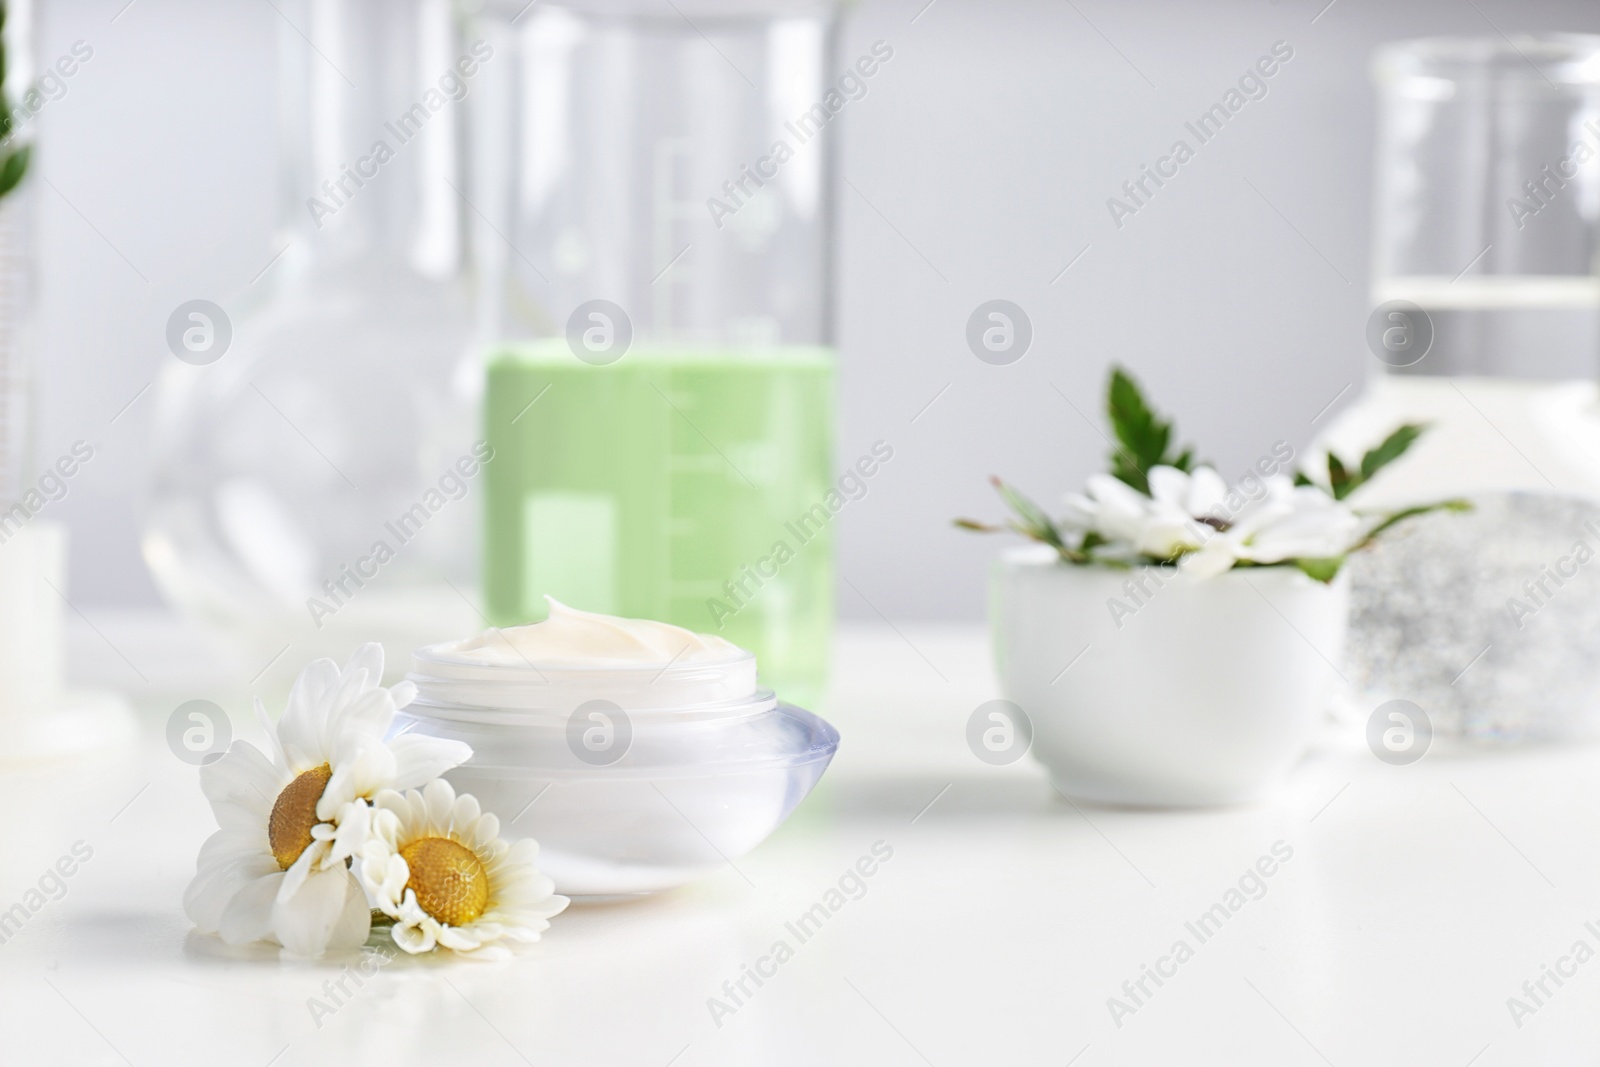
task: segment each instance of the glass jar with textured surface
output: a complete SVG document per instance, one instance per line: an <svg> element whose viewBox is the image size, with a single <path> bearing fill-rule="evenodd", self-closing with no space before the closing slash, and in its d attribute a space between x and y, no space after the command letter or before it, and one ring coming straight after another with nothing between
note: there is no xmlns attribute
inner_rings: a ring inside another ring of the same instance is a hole
<svg viewBox="0 0 1600 1067"><path fill-rule="evenodd" d="M1400 697L1420 704L1440 735L1489 740L1558 740L1600 731L1600 674L1584 649L1600 639L1600 581L1577 562L1600 548L1600 387L1600 37L1557 34L1501 39L1430 39L1386 45L1374 60L1380 103L1371 312L1365 338L1374 358L1365 394L1331 424L1323 442L1354 456L1404 421L1429 426L1414 448L1354 498L1354 503L1390 508L1460 496L1478 505L1470 514L1430 516L1402 526L1392 538L1352 559L1352 668L1369 701Z"/></svg>

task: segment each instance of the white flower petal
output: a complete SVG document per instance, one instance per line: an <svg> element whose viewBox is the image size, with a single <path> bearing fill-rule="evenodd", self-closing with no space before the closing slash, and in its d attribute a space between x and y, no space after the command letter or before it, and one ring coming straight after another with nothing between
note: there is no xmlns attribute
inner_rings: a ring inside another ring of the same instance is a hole
<svg viewBox="0 0 1600 1067"><path fill-rule="evenodd" d="M373 801L375 808L382 812L386 812L398 819L404 819L409 811L409 805L406 795L394 789L382 789L374 796Z"/></svg>
<svg viewBox="0 0 1600 1067"><path fill-rule="evenodd" d="M377 642L367 642L355 649L345 666L342 673L348 676L357 672L365 672L371 686L381 686L385 660L383 645Z"/></svg>
<svg viewBox="0 0 1600 1067"><path fill-rule="evenodd" d="M268 714L265 706L259 697L254 697L253 702L253 709L259 725L272 745L271 759L280 772L287 774L289 765L286 754L279 739L276 725Z"/></svg>
<svg viewBox="0 0 1600 1067"><path fill-rule="evenodd" d="M1240 543L1239 556L1260 563L1278 563L1296 559L1329 558L1345 555L1360 537L1362 522L1347 506L1314 487L1291 487L1285 490L1280 485L1268 502L1239 522L1232 531Z"/></svg>
<svg viewBox="0 0 1600 1067"><path fill-rule="evenodd" d="M397 710L389 691L380 688L371 688L354 695L342 713L337 716L330 716L330 728L334 735L347 732L356 732L380 737L387 733Z"/></svg>
<svg viewBox="0 0 1600 1067"><path fill-rule="evenodd" d="M264 836L259 830L243 829L238 830L223 828L212 834L203 844L197 860L197 873L203 873L216 866L250 857L260 858L264 861L271 859Z"/></svg>
<svg viewBox="0 0 1600 1067"><path fill-rule="evenodd" d="M450 831L467 837L475 829L482 813L478 800L472 794L459 794L451 811Z"/></svg>
<svg viewBox="0 0 1600 1067"><path fill-rule="evenodd" d="M1113 475L1097 473L1090 476L1085 483L1088 496L1099 504L1115 503L1136 510L1142 510L1149 498Z"/></svg>
<svg viewBox="0 0 1600 1067"><path fill-rule="evenodd" d="M427 823L430 827L442 830L448 828L450 821L450 814L455 798L453 787L445 779L436 779L427 783L422 792L426 808Z"/></svg>
<svg viewBox="0 0 1600 1067"><path fill-rule="evenodd" d="M352 887L347 892L344 909L328 940L328 949L336 951L357 948L368 939L371 929L371 910L367 899L353 879L346 873L347 880Z"/></svg>
<svg viewBox="0 0 1600 1067"><path fill-rule="evenodd" d="M201 932L214 933L219 930L223 913L244 887L266 876L280 873L276 861L248 842L241 842L239 836L222 830L211 837L202 849L196 875L185 891L183 902L185 913Z"/></svg>
<svg viewBox="0 0 1600 1067"><path fill-rule="evenodd" d="M330 846L328 842L313 840L288 869L280 886L278 898L280 902L287 901L298 893L310 875L322 868L321 860L327 856Z"/></svg>
<svg viewBox="0 0 1600 1067"><path fill-rule="evenodd" d="M270 807L242 804L229 799L213 802L212 808L213 813L219 828L226 831L249 834L258 841L265 840L265 830L270 814Z"/></svg>
<svg viewBox="0 0 1600 1067"><path fill-rule="evenodd" d="M273 931L273 906L283 874L275 871L246 884L230 899L220 915L217 930L224 942L234 945L244 944L269 938Z"/></svg>
<svg viewBox="0 0 1600 1067"><path fill-rule="evenodd" d="M1292 508L1284 501L1268 501L1250 509L1237 518L1229 533L1242 542L1252 537L1259 531L1281 521L1292 513Z"/></svg>
<svg viewBox="0 0 1600 1067"><path fill-rule="evenodd" d="M390 859L384 871L383 887L388 896L398 902L404 900L406 883L409 879L409 868L403 857L394 854Z"/></svg>
<svg viewBox="0 0 1600 1067"><path fill-rule="evenodd" d="M464 742L412 734L402 734L386 743L395 760L393 789L417 789L448 771L466 762L472 755L472 748Z"/></svg>
<svg viewBox="0 0 1600 1067"><path fill-rule="evenodd" d="M282 770L274 765L270 759L248 741L237 741L221 757L201 766L199 774L202 791L214 807L223 802L232 802L250 810L259 810L265 818L286 782Z"/></svg>
<svg viewBox="0 0 1600 1067"><path fill-rule="evenodd" d="M357 733L343 735L335 741L332 761L333 773L317 805L317 816L323 819L332 819L337 812L353 801L370 796L379 790L392 785L395 759L388 749L376 736Z"/></svg>
<svg viewBox="0 0 1600 1067"><path fill-rule="evenodd" d="M337 814L337 824L333 834L331 847L326 863L341 863L347 858L361 854L367 841L371 835L373 814L372 809L363 801L356 801L346 805Z"/></svg>
<svg viewBox="0 0 1600 1067"><path fill-rule="evenodd" d="M458 928L442 924L437 935L437 942L444 947L457 951L470 951L479 947L481 941L475 934L473 926Z"/></svg>
<svg viewBox="0 0 1600 1067"><path fill-rule="evenodd" d="M285 711L277 723L276 734L286 753L292 748L297 751L302 759L322 762L322 728L327 716L326 700L332 696L339 682L339 670L331 659L318 659L304 668L294 684Z"/></svg>
<svg viewBox="0 0 1600 1067"><path fill-rule="evenodd" d="M435 939L432 933L421 926L413 926L397 924L391 928L392 939L402 950L412 954L418 954L430 951L434 948Z"/></svg>
<svg viewBox="0 0 1600 1067"><path fill-rule="evenodd" d="M1188 489L1187 498L1184 505L1189 514L1196 517L1205 517L1214 513L1221 507L1228 493L1228 487L1223 479L1213 467L1203 466L1198 468L1191 474Z"/></svg>
<svg viewBox="0 0 1600 1067"><path fill-rule="evenodd" d="M1184 507L1189 487L1189 476L1176 468L1164 465L1157 465L1150 468L1146 475L1150 488L1150 495L1156 502L1176 508Z"/></svg>
<svg viewBox="0 0 1600 1067"><path fill-rule="evenodd" d="M1140 552L1159 559L1169 559L1180 552L1198 547L1200 540L1194 530L1194 525L1190 520L1169 518L1162 521L1150 522L1142 528L1135 543Z"/></svg>
<svg viewBox="0 0 1600 1067"><path fill-rule="evenodd" d="M280 944L292 954L305 957L318 957L332 947L351 947L334 943L337 936L349 937L351 919L346 913L352 906L352 898L358 899L363 910L366 903L359 886L347 870L339 869L311 872L291 899L277 899L273 904L271 919L273 933Z"/></svg>
<svg viewBox="0 0 1600 1067"><path fill-rule="evenodd" d="M1198 551L1185 556L1179 563L1180 570L1187 574L1200 578L1214 577L1232 568L1237 560L1235 543L1230 539L1218 536L1210 541Z"/></svg>

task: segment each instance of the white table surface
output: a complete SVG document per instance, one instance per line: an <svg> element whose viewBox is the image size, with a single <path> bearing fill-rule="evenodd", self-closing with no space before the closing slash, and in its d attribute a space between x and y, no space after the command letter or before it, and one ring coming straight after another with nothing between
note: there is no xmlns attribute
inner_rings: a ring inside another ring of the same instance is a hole
<svg viewBox="0 0 1600 1067"><path fill-rule="evenodd" d="M1517 1026L1506 1003L1581 940L1600 951L1600 853L1600 751L1579 749L1429 757L1410 767L1385 766L1357 744L1325 743L1268 803L1226 811L1149 813L1073 807L1056 796L1033 761L992 769L967 752L963 727L974 706L997 695L978 628L843 629L832 695L823 711L843 732L841 751L821 785L784 828L734 869L645 902L569 908L541 941L505 965L396 959L320 1021L307 1005L347 963L280 963L273 951L233 951L189 931L179 900L211 822L193 770L170 755L160 735L168 711L190 696L217 699L244 722L242 693L206 673L204 658L154 625L102 619L99 627L152 682L139 684L141 743L87 761L0 772L0 910L8 907L80 839L94 855L0 952L0 1064L395 1064L881 1065L1386 1064L1592 1064L1600 1054L1600 958L1585 963ZM706 1003L781 938L797 944L786 928L880 840L894 856L735 1013L716 1024ZM1294 850L1265 886L1203 945L1186 928L1280 840ZM1195 951L1119 1028L1106 1003L1181 938ZM116 684L122 664L100 651L83 673Z"/></svg>

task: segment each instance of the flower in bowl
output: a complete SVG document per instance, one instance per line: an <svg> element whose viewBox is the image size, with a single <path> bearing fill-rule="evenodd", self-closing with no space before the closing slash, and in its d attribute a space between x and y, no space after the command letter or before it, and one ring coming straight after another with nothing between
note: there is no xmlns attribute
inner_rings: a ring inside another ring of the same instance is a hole
<svg viewBox="0 0 1600 1067"><path fill-rule="evenodd" d="M1343 650L1349 585L1339 574L1347 558L1400 521L1426 511L1467 507L1457 500L1390 513L1365 513L1348 503L1349 495L1406 452L1424 428L1403 425L1353 464L1329 453L1320 472L1287 474L1294 451L1281 443L1269 461L1231 487L1190 449L1174 447L1172 425L1151 410L1131 376L1117 368L1111 378L1107 408L1116 439L1108 472L1093 474L1054 517L998 477L993 483L1015 515L999 526L959 519L966 529L1012 531L1042 544L1008 549L995 564L991 620L997 670L1004 696L1030 717L1033 753L1063 794L1095 802L1144 806L1197 806L1251 800L1285 773L1304 752L1324 715L1329 681Z"/></svg>
<svg viewBox="0 0 1600 1067"><path fill-rule="evenodd" d="M1410 424L1400 426L1352 467L1328 452L1325 484L1300 471L1292 479L1280 472L1259 480L1257 486L1229 486L1212 466L1195 462L1193 449L1172 446L1173 426L1151 410L1133 377L1119 367L1111 375L1107 408L1117 440L1111 455L1111 472L1090 475L1083 493L1068 493L1061 516L1054 519L1033 501L997 477L991 480L1016 517L999 526L958 518L958 527L981 532L1009 531L1051 545L1066 563L1120 566L1175 563L1196 577L1212 577L1239 566L1293 565L1318 581L1332 582L1347 557L1405 518L1436 510L1466 510L1466 501L1452 500L1386 513L1359 512L1346 503L1348 496L1405 453L1426 427Z"/></svg>

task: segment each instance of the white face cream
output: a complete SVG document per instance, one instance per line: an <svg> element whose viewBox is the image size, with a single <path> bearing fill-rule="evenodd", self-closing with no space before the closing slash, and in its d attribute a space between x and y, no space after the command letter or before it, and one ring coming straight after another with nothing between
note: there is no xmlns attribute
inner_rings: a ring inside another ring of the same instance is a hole
<svg viewBox="0 0 1600 1067"><path fill-rule="evenodd" d="M459 657L463 661L508 667L527 666L588 667L723 663L748 654L726 640L657 621L624 618L573 609L547 596L549 616L542 622L484 632L461 641L438 647L438 651Z"/></svg>
<svg viewBox="0 0 1600 1067"><path fill-rule="evenodd" d="M549 619L415 650L410 676L418 695L395 719L395 732L460 740L473 747L473 757L446 777L494 811L517 812L517 830L540 841L540 867L564 894L602 897L653 892L714 872L759 844L813 787L838 747L838 731L806 710L779 703L771 691L758 686L756 656L720 638L661 623L578 611L551 600Z"/></svg>
<svg viewBox="0 0 1600 1067"><path fill-rule="evenodd" d="M747 701L759 692L755 655L721 638L657 621L623 618L577 610L547 597L550 617L538 623L484 631L474 636L417 650L412 677L423 694L436 693L448 703L564 715L588 699L608 699L630 710L677 710L728 701Z"/></svg>

